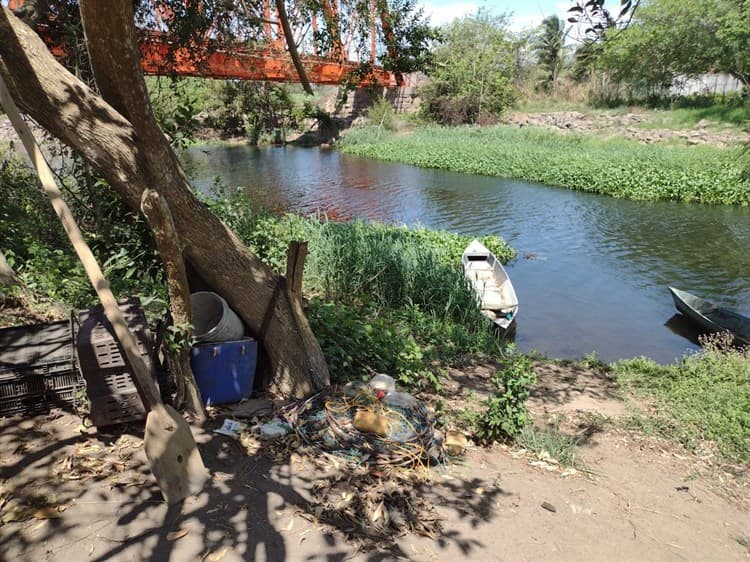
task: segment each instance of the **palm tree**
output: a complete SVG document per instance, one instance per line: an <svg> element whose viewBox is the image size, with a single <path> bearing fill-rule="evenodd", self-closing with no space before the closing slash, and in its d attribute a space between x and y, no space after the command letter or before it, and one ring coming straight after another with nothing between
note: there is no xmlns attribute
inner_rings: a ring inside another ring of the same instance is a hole
<svg viewBox="0 0 750 562"><path fill-rule="evenodd" d="M551 90L554 97L557 93L557 84L559 73L563 64L563 54L564 41L568 31L565 28L565 22L556 16L555 14L544 19L540 27L539 32L534 45L534 49L537 54L540 64L547 72L545 83Z"/></svg>

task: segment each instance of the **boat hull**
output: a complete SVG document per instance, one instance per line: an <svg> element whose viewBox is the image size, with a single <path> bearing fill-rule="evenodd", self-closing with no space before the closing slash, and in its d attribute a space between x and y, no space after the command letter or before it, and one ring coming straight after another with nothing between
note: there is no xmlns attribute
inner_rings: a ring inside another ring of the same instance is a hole
<svg viewBox="0 0 750 562"><path fill-rule="evenodd" d="M466 249L462 257L462 263L465 275L477 295L478 303L481 310L503 334L508 335L515 331L516 319L519 306L515 290L506 271L494 255L475 239Z"/></svg>
<svg viewBox="0 0 750 562"><path fill-rule="evenodd" d="M741 345L750 345L750 318L691 294L685 291L669 287L676 309L699 325L705 330L711 332L717 332L730 331L737 343Z"/></svg>

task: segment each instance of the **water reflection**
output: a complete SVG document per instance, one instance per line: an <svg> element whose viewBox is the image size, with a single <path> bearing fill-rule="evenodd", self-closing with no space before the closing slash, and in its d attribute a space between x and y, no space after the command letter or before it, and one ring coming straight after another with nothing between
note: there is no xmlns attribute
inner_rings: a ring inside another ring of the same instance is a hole
<svg viewBox="0 0 750 562"><path fill-rule="evenodd" d="M697 347L699 344L699 337L702 333L695 323L687 317L680 313L676 313L665 322L665 326L675 334L684 338Z"/></svg>
<svg viewBox="0 0 750 562"><path fill-rule="evenodd" d="M276 210L292 210L305 213L321 211L339 220L361 217L445 229L472 235L489 233L504 236L519 252L519 257L508 267L522 306L515 339L521 350L536 350L554 357L576 358L593 351L604 361L643 355L668 363L697 344L664 324L674 311L666 285L675 285L750 315L750 209L627 201L511 180L438 171L341 155L335 151L289 148L254 149L246 146L193 147L186 156L197 189L208 190L218 174L229 187L242 186L254 202Z"/></svg>

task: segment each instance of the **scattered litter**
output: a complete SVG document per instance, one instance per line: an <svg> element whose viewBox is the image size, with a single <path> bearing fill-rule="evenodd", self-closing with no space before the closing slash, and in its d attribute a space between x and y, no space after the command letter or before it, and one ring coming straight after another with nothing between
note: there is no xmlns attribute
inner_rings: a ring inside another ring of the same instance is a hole
<svg viewBox="0 0 750 562"><path fill-rule="evenodd" d="M367 411L358 410L355 414L353 420L353 424L356 429L362 432L375 434L385 438L388 432L388 419L384 416Z"/></svg>
<svg viewBox="0 0 750 562"><path fill-rule="evenodd" d="M278 418L275 418L270 421L260 426L260 433L262 438L271 439L286 435L292 430L284 421Z"/></svg>
<svg viewBox="0 0 750 562"><path fill-rule="evenodd" d="M166 537L168 541L175 541L185 536L189 533L189 530L185 528L182 528L176 531L170 532L169 532Z"/></svg>
<svg viewBox="0 0 750 562"><path fill-rule="evenodd" d="M205 562L217 562L223 558L226 554L228 550L228 547L224 547L219 550L211 552L211 551L204 554L201 560Z"/></svg>
<svg viewBox="0 0 750 562"><path fill-rule="evenodd" d="M388 393L382 400L370 386L349 385L341 389L329 388L314 395L306 400L281 409L279 414L305 443L319 449L336 454L357 463L372 463L382 465L417 466L427 464L432 460L440 460L441 454L440 448L435 446L436 434L433 420L424 405L411 396L398 403L388 402ZM383 386L376 390L384 392L390 386L384 375L377 382Z"/></svg>
<svg viewBox="0 0 750 562"><path fill-rule="evenodd" d="M213 431L215 433L228 436L237 439L240 435L247 427L247 423L235 420L229 419L225 419L221 427Z"/></svg>
<svg viewBox="0 0 750 562"><path fill-rule="evenodd" d="M381 391L383 392L383 396L378 396L381 398L390 393L395 392L395 381L391 376L384 374L377 374L370 380L369 385L372 391L374 391L377 395Z"/></svg>
<svg viewBox="0 0 750 562"><path fill-rule="evenodd" d="M552 504L546 501L545 501L541 503L541 507L548 511L553 512L551 513L556 513L557 511L556 507Z"/></svg>
<svg viewBox="0 0 750 562"><path fill-rule="evenodd" d="M458 456L464 453L468 445L468 439L463 433L453 430L446 431L443 447L450 455Z"/></svg>
<svg viewBox="0 0 750 562"><path fill-rule="evenodd" d="M233 418L251 418L256 416L265 415L272 413L274 409L274 401L263 399L248 399L237 403L224 405L218 408L224 415Z"/></svg>

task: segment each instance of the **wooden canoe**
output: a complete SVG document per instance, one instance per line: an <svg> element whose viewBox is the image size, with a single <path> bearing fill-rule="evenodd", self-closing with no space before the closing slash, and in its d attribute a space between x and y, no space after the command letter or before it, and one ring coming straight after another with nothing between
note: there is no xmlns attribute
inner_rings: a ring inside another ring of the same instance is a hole
<svg viewBox="0 0 750 562"><path fill-rule="evenodd" d="M515 321L519 306L515 290L507 273L497 258L483 245L475 238L465 250L462 257L462 263L465 276L470 282L477 295L480 308L487 317L504 332L510 332L515 326Z"/></svg>
<svg viewBox="0 0 750 562"><path fill-rule="evenodd" d="M750 345L750 319L736 312L717 305L709 301L673 287L669 287L677 310L710 332L720 332L727 331L731 332L737 343L744 345Z"/></svg>

